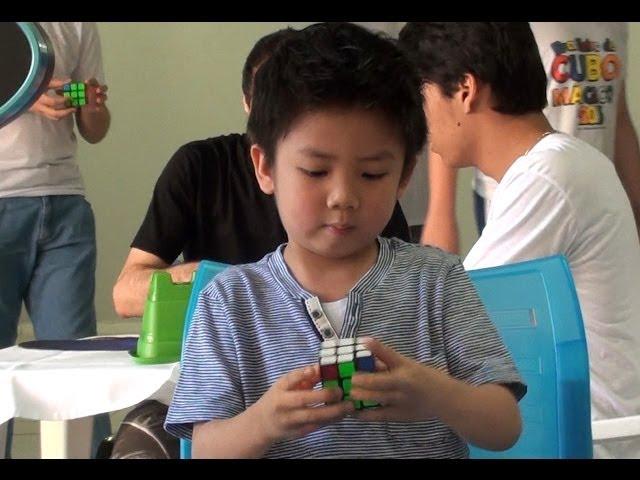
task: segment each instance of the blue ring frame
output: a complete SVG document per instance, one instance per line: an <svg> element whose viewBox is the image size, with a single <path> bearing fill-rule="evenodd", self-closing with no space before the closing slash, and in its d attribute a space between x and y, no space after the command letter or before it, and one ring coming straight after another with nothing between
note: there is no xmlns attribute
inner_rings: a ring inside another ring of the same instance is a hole
<svg viewBox="0 0 640 480"><path fill-rule="evenodd" d="M47 90L49 82L53 74L55 63L55 57L52 45L46 33L36 22L16 22L27 40L31 54L31 64L27 76L16 92L4 105L0 105L0 128L12 121L35 102L39 96Z"/></svg>

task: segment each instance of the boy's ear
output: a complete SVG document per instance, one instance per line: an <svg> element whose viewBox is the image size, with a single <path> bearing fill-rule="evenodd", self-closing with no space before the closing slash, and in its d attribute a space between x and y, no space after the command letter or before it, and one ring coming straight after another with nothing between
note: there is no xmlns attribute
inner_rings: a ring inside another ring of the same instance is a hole
<svg viewBox="0 0 640 480"><path fill-rule="evenodd" d="M272 167L268 164L264 150L259 145L255 144L251 146L250 153L252 160L256 177L260 187L263 192L270 195L274 193L274 184L272 176Z"/></svg>
<svg viewBox="0 0 640 480"><path fill-rule="evenodd" d="M459 85L459 90L454 95L459 101L465 114L471 113L477 106L479 99L479 91L480 87L479 82L476 76L470 73L465 73Z"/></svg>

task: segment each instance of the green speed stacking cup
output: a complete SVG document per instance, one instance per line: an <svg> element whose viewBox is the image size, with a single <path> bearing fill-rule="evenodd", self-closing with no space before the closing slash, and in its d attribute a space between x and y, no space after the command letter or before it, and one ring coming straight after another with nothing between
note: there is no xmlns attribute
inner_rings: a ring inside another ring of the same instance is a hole
<svg viewBox="0 0 640 480"><path fill-rule="evenodd" d="M143 314L141 332L137 345L137 350L129 352L139 364L153 364L168 363L178 361L180 357L185 316L192 288L192 283L173 283L170 274L164 271L157 271L153 273Z"/></svg>

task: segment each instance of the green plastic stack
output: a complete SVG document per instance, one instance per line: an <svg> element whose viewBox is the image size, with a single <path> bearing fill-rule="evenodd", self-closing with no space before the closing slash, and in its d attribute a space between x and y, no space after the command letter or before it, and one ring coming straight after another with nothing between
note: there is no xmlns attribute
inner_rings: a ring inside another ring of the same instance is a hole
<svg viewBox="0 0 640 480"><path fill-rule="evenodd" d="M138 340L136 352L130 352L137 363L146 364L154 364L167 363L179 361L181 351L184 321L193 283L173 283L170 274L164 271L157 271L153 273L143 314L141 332Z"/></svg>

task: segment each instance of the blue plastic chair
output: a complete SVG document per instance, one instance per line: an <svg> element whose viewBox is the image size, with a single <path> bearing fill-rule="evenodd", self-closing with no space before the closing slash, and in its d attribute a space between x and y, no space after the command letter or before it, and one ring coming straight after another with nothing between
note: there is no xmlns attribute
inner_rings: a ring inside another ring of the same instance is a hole
<svg viewBox="0 0 640 480"><path fill-rule="evenodd" d="M468 272L492 320L499 331L528 387L527 393L520 402L523 425L522 435L514 447L502 452L493 452L471 447L471 458L592 458L592 449L588 358L585 334L581 312L570 269L564 256L553 256L530 261Z"/></svg>
<svg viewBox="0 0 640 480"><path fill-rule="evenodd" d="M197 268L187 309L184 324L181 357L181 362L184 352L184 347L191 322L201 290L219 273L230 265L212 261L203 260L199 264ZM180 438L180 459L191 459L191 441Z"/></svg>
<svg viewBox="0 0 640 480"><path fill-rule="evenodd" d="M528 387L528 392L520 403L523 420L523 433L514 447L502 452L493 452L471 447L471 458L592 458L592 450L588 358L584 328L578 301L569 267L563 255L468 272L493 321L498 329ZM212 278L228 266L217 262L202 261L197 270L185 320L183 342L185 341L199 294ZM181 438L180 446L181 459L191 458L191 442Z"/></svg>

